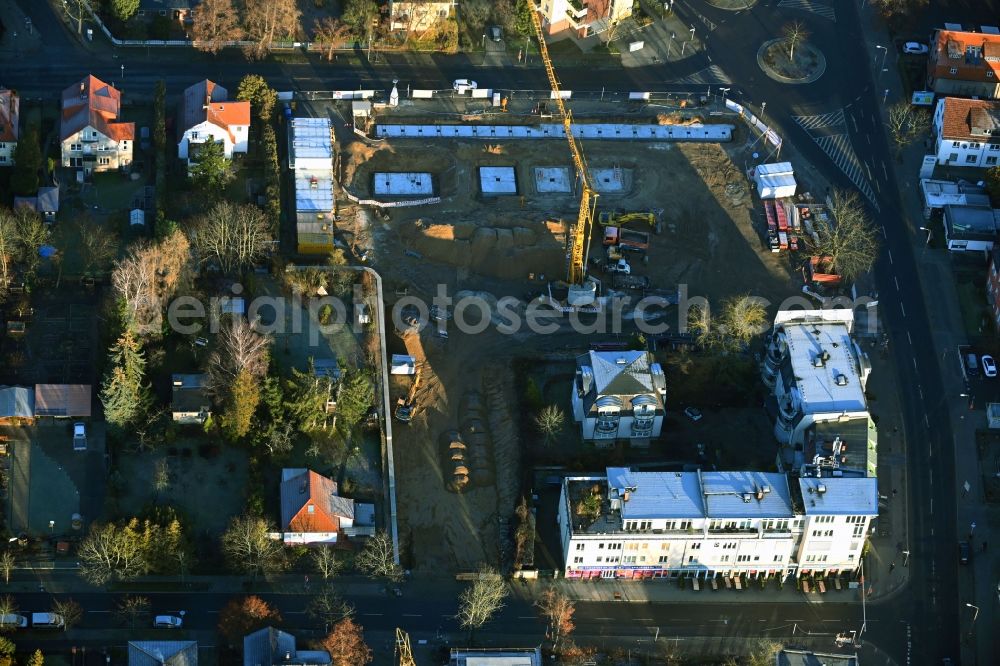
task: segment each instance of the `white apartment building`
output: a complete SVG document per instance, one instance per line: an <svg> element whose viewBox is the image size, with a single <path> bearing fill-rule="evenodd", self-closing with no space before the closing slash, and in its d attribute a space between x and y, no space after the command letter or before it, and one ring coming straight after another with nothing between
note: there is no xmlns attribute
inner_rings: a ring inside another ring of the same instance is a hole
<svg viewBox="0 0 1000 666"><path fill-rule="evenodd" d="M938 164L946 165L988 168L1000 164L1000 101L945 97L938 101L933 120L935 136L935 152Z"/></svg>
<svg viewBox="0 0 1000 666"><path fill-rule="evenodd" d="M196 161L197 150L201 145L212 142L222 145L225 159L232 159L233 153L247 153L251 109L248 101L227 101L228 91L223 87L207 79L190 86L184 91L179 111L182 134L178 146L178 157L191 163Z"/></svg>
<svg viewBox="0 0 1000 666"><path fill-rule="evenodd" d="M607 352L591 351L577 358L577 369L571 397L574 420L581 425L582 439L599 447L611 447L619 441L628 441L632 446L641 447L648 446L651 439L660 436L665 409L666 386L664 372L647 351L625 351Z"/></svg>
<svg viewBox="0 0 1000 666"><path fill-rule="evenodd" d="M763 382L773 391L769 406L775 415L774 433L780 444L792 448L803 444L808 429L816 423L834 421L844 423L855 420L869 421L865 387L871 368L869 359L852 338L854 323L853 311L845 309L791 310L777 312L762 372Z"/></svg>
<svg viewBox="0 0 1000 666"><path fill-rule="evenodd" d="M833 478L797 480L791 487L785 474L756 472L638 472L623 468L608 468L604 476L572 477L564 479L559 502L558 518L564 561L564 576L577 579L614 578L618 579L747 577L796 576L807 573L830 574L856 570L866 534L877 511L877 480L873 478Z"/></svg>
<svg viewBox="0 0 1000 666"><path fill-rule="evenodd" d="M633 9L634 0L536 0L535 4L541 15L543 29L549 34L555 34L567 29L575 30L581 38L606 31L611 25L631 16Z"/></svg>
<svg viewBox="0 0 1000 666"><path fill-rule="evenodd" d="M62 167L81 168L87 173L127 168L131 165L134 145L135 124L131 122L119 122L121 102L121 93L112 86L91 75L65 89L62 94L62 111L60 129Z"/></svg>

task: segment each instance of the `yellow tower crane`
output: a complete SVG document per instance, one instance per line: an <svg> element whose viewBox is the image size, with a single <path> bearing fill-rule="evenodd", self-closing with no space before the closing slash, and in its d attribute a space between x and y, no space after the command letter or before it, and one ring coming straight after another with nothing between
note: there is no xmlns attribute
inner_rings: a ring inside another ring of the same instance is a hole
<svg viewBox="0 0 1000 666"><path fill-rule="evenodd" d="M399 628L396 628L396 640L397 652L399 659L399 666L416 666L415 660L412 654L408 633Z"/></svg>
<svg viewBox="0 0 1000 666"><path fill-rule="evenodd" d="M598 194L591 185L590 176L584 156L572 131L572 118L563 101L559 84L548 51L538 11L531 6L531 15L541 56L564 130L581 187L581 197L577 223L570 233L570 246L568 256L567 281L571 290L571 304L573 300L572 292L574 287L584 287L586 264L586 253L589 246L596 208Z"/></svg>

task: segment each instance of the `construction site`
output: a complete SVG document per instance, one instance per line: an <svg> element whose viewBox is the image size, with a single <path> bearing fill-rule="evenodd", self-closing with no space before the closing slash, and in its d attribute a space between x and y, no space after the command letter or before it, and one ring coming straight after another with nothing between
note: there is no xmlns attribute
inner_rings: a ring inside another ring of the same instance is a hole
<svg viewBox="0 0 1000 666"><path fill-rule="evenodd" d="M630 107L629 112L596 103L574 103L572 117L557 93L552 100L493 105L486 100L415 100L399 105L369 105L363 118L354 115L355 132L336 127L334 179L337 238L382 275L387 312L402 299L417 298L429 305L442 285L454 300L476 294L490 307L478 316L497 321L496 300L513 295L522 303L539 297L554 311L599 313L609 295L677 294L679 288L714 303L749 291L775 303L801 288L800 258L773 250L765 215L744 166L752 136L733 114L709 113L711 101ZM509 564L515 503L530 491L520 464L522 452L536 443L519 439L521 415L511 366L514 359L565 357L584 352L595 339L563 328L559 335L538 335L526 329L510 333L488 325L475 335L458 331L448 310L433 309L424 323L417 308L407 307L401 317L406 324L389 336L389 353L407 357L413 368L390 376L400 542L404 566L417 571L469 571L482 562ZM313 105L315 115L349 117L351 105L332 102L326 109Z"/></svg>

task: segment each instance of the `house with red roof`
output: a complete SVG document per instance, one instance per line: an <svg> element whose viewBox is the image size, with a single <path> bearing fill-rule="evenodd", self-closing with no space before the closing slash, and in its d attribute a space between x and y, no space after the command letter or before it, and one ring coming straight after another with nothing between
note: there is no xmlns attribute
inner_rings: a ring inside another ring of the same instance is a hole
<svg viewBox="0 0 1000 666"><path fill-rule="evenodd" d="M0 167L14 166L14 154L19 136L19 97L13 90L0 90Z"/></svg>
<svg viewBox="0 0 1000 666"><path fill-rule="evenodd" d="M1000 101L945 97L938 101L933 120L936 156L938 164L986 168L997 166L1000 161Z"/></svg>
<svg viewBox="0 0 1000 666"><path fill-rule="evenodd" d="M66 88L62 94L62 109L60 127L62 166L83 169L85 173L124 169L132 164L135 124L131 122L120 122L121 92L90 74L79 82Z"/></svg>
<svg viewBox="0 0 1000 666"><path fill-rule="evenodd" d="M374 505L359 503L338 494L338 484L333 480L305 468L287 468L282 470L281 497L281 537L286 545L299 544L337 544L345 537L371 535L374 530Z"/></svg>
<svg viewBox="0 0 1000 666"><path fill-rule="evenodd" d="M183 94L179 111L180 128L183 133L178 144L178 157L190 162L195 161L198 147L210 141L223 145L225 157L231 160L233 153L247 153L250 118L250 103L245 101L228 101L228 91L223 87L207 79L188 87Z"/></svg>
<svg viewBox="0 0 1000 666"><path fill-rule="evenodd" d="M928 61L927 83L929 88L940 95L975 97L987 99L1000 99L1000 35L983 32L968 32L944 29L937 31L931 45Z"/></svg>

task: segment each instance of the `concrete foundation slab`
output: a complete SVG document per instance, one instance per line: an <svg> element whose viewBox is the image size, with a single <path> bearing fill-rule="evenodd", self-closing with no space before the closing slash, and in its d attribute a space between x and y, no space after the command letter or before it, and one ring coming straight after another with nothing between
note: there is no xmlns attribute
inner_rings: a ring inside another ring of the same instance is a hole
<svg viewBox="0 0 1000 666"><path fill-rule="evenodd" d="M374 174L374 183L373 190L375 195L427 196L433 194L433 182L431 173L391 173L379 172Z"/></svg>
<svg viewBox="0 0 1000 666"><path fill-rule="evenodd" d="M630 180L627 176L624 169L590 169L591 181L595 190L599 193L621 193L626 190L626 181Z"/></svg>
<svg viewBox="0 0 1000 666"><path fill-rule="evenodd" d="M570 169L567 167L536 167L534 170L534 180L536 193L571 193L572 189L570 177Z"/></svg>
<svg viewBox="0 0 1000 666"><path fill-rule="evenodd" d="M480 192L487 195L500 195L517 194L516 176L514 167L480 167Z"/></svg>

